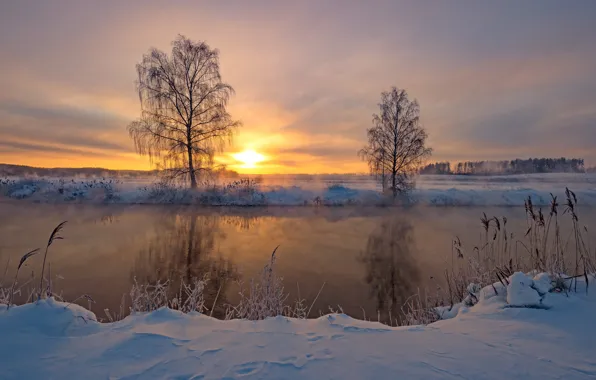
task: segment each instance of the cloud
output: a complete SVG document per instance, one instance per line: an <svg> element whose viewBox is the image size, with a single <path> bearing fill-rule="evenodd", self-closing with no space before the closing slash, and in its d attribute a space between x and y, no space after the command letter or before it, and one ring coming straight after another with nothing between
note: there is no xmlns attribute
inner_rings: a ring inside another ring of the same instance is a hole
<svg viewBox="0 0 596 380"><path fill-rule="evenodd" d="M103 152L92 152L79 149L75 149L63 147L22 142L14 141L0 141L0 151L9 152L24 151L31 154L40 153L64 154L75 155L81 155L102 156L106 157L110 154Z"/></svg>
<svg viewBox="0 0 596 380"><path fill-rule="evenodd" d="M270 154L271 170L329 171L329 167L350 171L364 168L354 153L362 146L381 93L394 85L405 89L421 103L421 120L428 130L436 159L496 159L530 155L581 155L596 165L596 153L589 149L596 129L596 29L592 23L596 14L596 3L587 1L568 6L556 0L473 2L464 5L437 3L430 7L418 2L383 0L364 2L354 0L283 2L272 1L196 3L172 0L166 8L158 1L105 1L96 6L70 1L41 2L26 0L5 4L0 15L0 49L3 53L0 77L0 140L26 142L32 146L58 146L75 151L125 155L131 164L137 164L125 125L138 114L139 105L134 85L135 65L150 46L168 50L170 41L179 33L205 41L220 49L222 75L238 92L229 105L234 117L244 120L245 125L224 155L251 147ZM0 153L0 160L19 160L18 152L8 155L6 145ZM29 150L19 149L23 161Z"/></svg>
<svg viewBox="0 0 596 380"><path fill-rule="evenodd" d="M62 123L67 122L78 125L88 129L101 130L112 123L120 121L117 117L102 109L94 110L72 108L74 107L52 106L38 106L31 104L4 102L6 103L0 104L0 112L4 112L10 115L20 116L50 123Z"/></svg>
<svg viewBox="0 0 596 380"><path fill-rule="evenodd" d="M58 144L79 148L79 153L84 153L86 148L98 150L126 152L131 152L130 144L123 143L121 139L112 139L111 135L118 135L125 130L127 121L101 109L97 110L88 110L69 107L50 105L44 106L30 105L22 103L6 102L0 104L0 139L14 138L27 141Z"/></svg>
<svg viewBox="0 0 596 380"><path fill-rule="evenodd" d="M319 145L312 146L308 146L292 148L282 149L276 152L279 157L287 154L294 155L303 155L312 156L320 158L353 159L357 154L357 149L350 147L327 147Z"/></svg>

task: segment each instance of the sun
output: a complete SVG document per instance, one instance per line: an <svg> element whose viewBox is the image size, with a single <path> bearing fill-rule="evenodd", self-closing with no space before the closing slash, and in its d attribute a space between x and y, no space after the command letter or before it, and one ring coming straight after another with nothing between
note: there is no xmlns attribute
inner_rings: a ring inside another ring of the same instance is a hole
<svg viewBox="0 0 596 380"><path fill-rule="evenodd" d="M258 153L253 150L246 150L232 155L234 159L242 163L241 167L246 168L255 168L257 163L261 162L266 159L262 154Z"/></svg>

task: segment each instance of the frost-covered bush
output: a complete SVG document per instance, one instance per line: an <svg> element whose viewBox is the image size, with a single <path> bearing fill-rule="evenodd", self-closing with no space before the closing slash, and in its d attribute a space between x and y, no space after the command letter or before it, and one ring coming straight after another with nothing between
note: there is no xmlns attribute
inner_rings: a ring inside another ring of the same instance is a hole
<svg viewBox="0 0 596 380"><path fill-rule="evenodd" d="M102 202L110 202L118 200L118 191L117 187L119 181L112 179L91 179L87 180L63 179L27 178L11 179L4 179L0 180L0 195L16 199L23 199L34 198L39 201L62 201L91 200Z"/></svg>
<svg viewBox="0 0 596 380"><path fill-rule="evenodd" d="M258 278L250 280L248 286L241 282L239 283L240 289L239 293L240 301L235 305L228 305L226 313L226 319L237 319L260 320L270 317L281 316L296 318L307 318L313 305L323 288L319 292L308 309L305 301L299 294L297 299L288 304L289 293L285 291L283 283L283 278L278 275L276 271L276 248L271 255L270 260L263 268Z"/></svg>
<svg viewBox="0 0 596 380"><path fill-rule="evenodd" d="M45 181L41 180L29 179L19 179L17 180L13 179L5 178L0 181L0 192L2 195L17 199L23 199L28 197L32 195L38 191L44 184L45 186Z"/></svg>
<svg viewBox="0 0 596 380"><path fill-rule="evenodd" d="M223 189L224 193L244 195L252 195L258 191L259 181L254 179L246 178L241 179L237 180L224 185Z"/></svg>
<svg viewBox="0 0 596 380"><path fill-rule="evenodd" d="M415 325L425 325L433 323L441 319L443 319L441 315L443 311L440 306L434 305L432 297L426 296L423 297L419 292L408 298L401 307L403 317L397 321L400 325L406 326Z"/></svg>
<svg viewBox="0 0 596 380"><path fill-rule="evenodd" d="M140 202L173 204L176 203L190 203L192 199L191 192L188 188L184 188L179 186L160 181L142 188L141 191L142 196L140 198Z"/></svg>
<svg viewBox="0 0 596 380"><path fill-rule="evenodd" d="M258 280L251 279L247 289L241 281L240 284L240 300L238 304L234 306L229 306L226 317L226 319L231 319L235 318L253 320L261 320L266 318L284 314L285 306L288 295L284 290L283 279L277 275L275 268L275 263L276 259L275 255L277 248L272 254L269 262L264 267Z"/></svg>
<svg viewBox="0 0 596 380"><path fill-rule="evenodd" d="M150 312L163 307L167 307L187 313L194 312L203 312L205 308L204 290L207 282L207 278L200 279L194 278L189 285L182 280L177 291L171 287L171 281L158 281L152 284L139 284L135 277L130 293L131 303L130 312Z"/></svg>
<svg viewBox="0 0 596 380"><path fill-rule="evenodd" d="M222 187L220 195L220 201L222 204L243 205L263 205L267 204L265 194L260 191L260 181L258 180L248 178L244 178L228 183Z"/></svg>
<svg viewBox="0 0 596 380"><path fill-rule="evenodd" d="M327 186L327 188L328 191L345 191L350 190L342 184L340 183L334 183Z"/></svg>

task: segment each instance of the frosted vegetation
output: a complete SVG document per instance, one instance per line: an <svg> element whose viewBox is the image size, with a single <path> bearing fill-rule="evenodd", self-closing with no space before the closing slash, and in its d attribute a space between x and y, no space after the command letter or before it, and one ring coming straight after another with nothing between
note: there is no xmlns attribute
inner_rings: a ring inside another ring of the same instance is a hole
<svg viewBox="0 0 596 380"><path fill-rule="evenodd" d="M261 176L252 178L220 179L207 182L195 190L169 182L155 182L150 178L139 179L91 178L8 177L0 178L0 200L10 199L52 203L77 202L100 204L108 203L131 204L186 204L256 206L262 205L277 206L313 206L419 204L446 206L519 206L530 195L536 205L547 206L550 201L550 192L555 188L573 187L584 205L596 205L596 174L576 174L518 175L488 177L428 175L417 177L417 188L395 200L391 196L381 194L374 180L363 176L319 177L273 177ZM554 195L564 196L562 191Z"/></svg>

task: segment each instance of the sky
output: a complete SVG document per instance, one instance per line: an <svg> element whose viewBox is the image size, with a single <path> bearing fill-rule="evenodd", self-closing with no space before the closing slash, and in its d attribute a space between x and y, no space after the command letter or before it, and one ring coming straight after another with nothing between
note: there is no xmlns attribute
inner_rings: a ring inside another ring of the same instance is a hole
<svg viewBox="0 0 596 380"><path fill-rule="evenodd" d="M221 77L237 91L228 106L232 116L245 124L217 160L240 172L287 173L333 173L364 172L366 167L355 154L363 146L382 91L398 86L420 102L422 123L429 133L428 143L434 150L432 161L490 160L535 157L584 157L589 165L596 165L596 0L481 1L465 0L277 1L85 1L0 0L0 162L48 167L104 167L116 169L150 169L148 158L137 156L125 126L139 116L140 106L135 86L135 66L151 46L167 51L178 33L220 49ZM233 155L248 150L262 155L266 159L252 168L245 168Z"/></svg>

